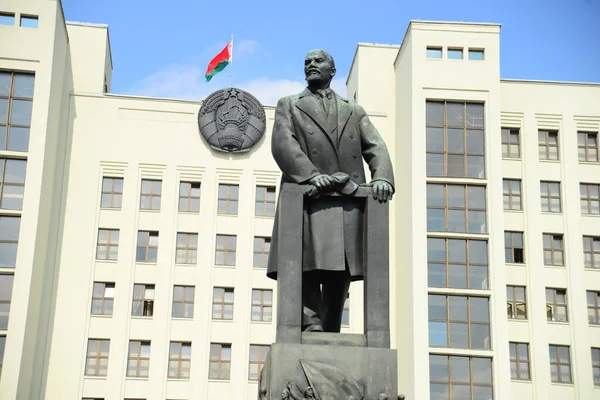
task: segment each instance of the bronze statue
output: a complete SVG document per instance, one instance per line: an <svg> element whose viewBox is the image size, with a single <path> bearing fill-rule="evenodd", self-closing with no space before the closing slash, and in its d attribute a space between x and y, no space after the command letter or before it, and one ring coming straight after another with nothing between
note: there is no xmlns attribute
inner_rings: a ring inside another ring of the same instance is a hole
<svg viewBox="0 0 600 400"><path fill-rule="evenodd" d="M359 186L367 184L362 159L368 163L372 178L372 195L381 202L391 200L395 190L392 165L386 145L362 107L341 97L329 87L336 71L332 56L323 50L313 50L306 55L304 66L307 88L299 94L285 97L279 100L276 111L272 137L272 153L283 174L282 183L290 182L307 185L303 222L302 255L303 278L302 285L303 319L302 330L307 331L340 332L343 308L350 282L363 279L364 240L363 233L364 201L350 196ZM277 280L278 218L286 217L276 214L267 275ZM340 196L322 195L336 191Z"/></svg>

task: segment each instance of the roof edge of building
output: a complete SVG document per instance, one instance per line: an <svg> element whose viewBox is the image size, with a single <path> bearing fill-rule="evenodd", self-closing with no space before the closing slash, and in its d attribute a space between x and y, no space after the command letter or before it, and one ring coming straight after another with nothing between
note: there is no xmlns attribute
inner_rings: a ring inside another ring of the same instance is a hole
<svg viewBox="0 0 600 400"><path fill-rule="evenodd" d="M383 48L400 49L401 44L386 44L376 43L358 42L356 48L350 67L348 71L348 75L345 81L346 87L348 84L348 82L351 75L351 72L354 66L358 52L359 47L368 47Z"/></svg>
<svg viewBox="0 0 600 400"><path fill-rule="evenodd" d="M501 78L500 80L501 82L531 84L536 84L559 85L585 86L600 87L600 82L590 82L568 81L541 80L525 79L519 79Z"/></svg>
<svg viewBox="0 0 600 400"><path fill-rule="evenodd" d="M445 24L450 25L461 25L490 26L501 27L502 25L501 23L487 22L479 22L457 21L445 21L425 20L413 19L409 21L409 26L414 23L419 23L434 24L441 25Z"/></svg>

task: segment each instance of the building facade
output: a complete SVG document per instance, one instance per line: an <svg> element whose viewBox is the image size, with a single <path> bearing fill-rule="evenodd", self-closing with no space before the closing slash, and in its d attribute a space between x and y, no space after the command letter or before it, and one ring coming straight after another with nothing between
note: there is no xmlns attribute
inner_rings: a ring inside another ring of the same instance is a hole
<svg viewBox="0 0 600 400"><path fill-rule="evenodd" d="M276 331L277 285L265 276L280 173L269 152L275 107L266 104L266 136L247 154L225 154L212 151L199 135L197 121L200 102L110 94L112 63L107 26L65 22L60 1L6 0L0 12L0 399L200 400L256 398L258 375ZM390 210L392 347L398 349L399 386L408 399L569 399L584 400L600 398L600 171L598 135L600 128L600 84L501 80L498 25L412 21L400 45L358 44L347 82L347 97L361 103L386 141L395 167L397 192ZM344 332L362 333L362 284L353 282L344 319Z"/></svg>

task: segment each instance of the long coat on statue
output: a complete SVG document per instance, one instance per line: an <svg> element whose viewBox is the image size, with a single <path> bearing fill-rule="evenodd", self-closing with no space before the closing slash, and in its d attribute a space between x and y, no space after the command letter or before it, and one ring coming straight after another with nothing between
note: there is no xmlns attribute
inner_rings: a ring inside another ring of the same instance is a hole
<svg viewBox="0 0 600 400"><path fill-rule="evenodd" d="M394 185L392 165L386 145L362 107L339 96L333 92L333 100L329 102L337 107L327 115L319 100L308 88L299 94L285 97L279 100L276 110L272 138L272 154L283 174L282 182L303 183L320 174L346 173L355 184L366 184L363 158L367 162L373 180L384 180ZM363 260L365 246L363 234L364 200L350 197L333 197L323 196L316 199L306 198L304 203L303 230L303 271L344 271L347 263L353 281L363 278ZM276 212L267 273L270 278L277 279L278 219L286 217Z"/></svg>

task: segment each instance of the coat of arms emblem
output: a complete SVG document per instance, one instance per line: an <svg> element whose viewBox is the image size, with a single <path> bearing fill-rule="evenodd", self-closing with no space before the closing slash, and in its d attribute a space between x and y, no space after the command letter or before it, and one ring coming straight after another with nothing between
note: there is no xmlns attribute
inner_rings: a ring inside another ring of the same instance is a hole
<svg viewBox="0 0 600 400"><path fill-rule="evenodd" d="M198 122L201 135L214 150L225 152L247 152L260 140L264 133L266 124L266 120L263 106L256 98L246 91L236 88L228 88L214 92L208 96L201 106L198 116Z"/></svg>

